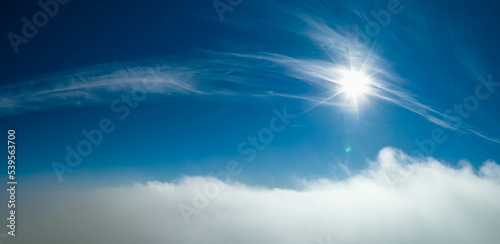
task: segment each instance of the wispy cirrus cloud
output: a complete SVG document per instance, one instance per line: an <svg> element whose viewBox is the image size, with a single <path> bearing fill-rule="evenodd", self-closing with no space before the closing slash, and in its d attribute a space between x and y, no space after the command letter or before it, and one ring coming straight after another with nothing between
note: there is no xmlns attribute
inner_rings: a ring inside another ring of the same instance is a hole
<svg viewBox="0 0 500 244"><path fill-rule="evenodd" d="M108 101L115 94L129 92L133 87L146 86L155 89L149 89L150 93L166 94L179 93L187 93L204 94L196 88L196 83L193 79L195 72L185 68L179 68L167 66L156 66L152 67L130 66L126 64L113 64L111 65L100 65L80 70L63 72L44 76L1 87L0 94L0 112L2 116L29 112L35 110L45 110L63 106L78 106L91 105Z"/></svg>
<svg viewBox="0 0 500 244"><path fill-rule="evenodd" d="M493 142L500 143L499 139L488 135L469 125L461 122L461 126L456 126L456 118L445 112L446 108L433 107L419 101L419 96L404 88L401 83L412 83L390 71L391 63L379 56L371 49L365 46L361 46L352 40L356 38L351 34L344 32L338 32L324 23L306 18L304 20L310 28L302 34L315 42L317 46L322 48L329 58L325 59L305 58L298 58L274 53L248 54L233 53L227 54L220 54L220 59L227 59L226 64L236 66L245 62L241 60L260 60L261 70L275 70L277 74L295 79L308 84L317 88L319 92L304 94L286 94L278 92L267 93L271 95L298 99L322 105L346 106L345 102L338 98L336 93L341 85L342 71L353 69L369 75L373 81L371 90L367 95L373 99L379 99L403 108L419 115L435 125L467 134L477 136ZM276 66L284 68L283 70L276 68Z"/></svg>
<svg viewBox="0 0 500 244"><path fill-rule="evenodd" d="M321 10L328 8L319 3L314 5L299 10L274 4L268 5L282 15L284 25L278 25L272 21L267 22L273 27L292 34L303 40L304 50L314 50L314 55L306 55L305 51L266 51L254 51L261 46L250 43L237 45L239 52L223 51L204 51L201 57L187 57L183 65L167 62L159 62L155 65L132 63L113 64L93 66L81 70L50 74L45 77L22 81L17 84L1 87L0 116L24 113L34 110L44 110L62 106L82 106L106 102L113 94L125 92L140 84L154 87L150 92L161 95L184 94L271 97L283 97L297 99L315 105L346 106L343 98L337 94L343 70L354 69L371 76L373 89L369 94L370 99L379 99L417 114L435 125L467 134L478 136L494 142L500 142L500 140L464 123L458 128L453 126L455 122L452 116L444 114L445 109L427 104L415 92L404 88L404 84L417 82L405 79L392 70L393 63L383 58L377 50L379 46L375 45L365 46L356 41L358 37L352 32L352 27L333 17L326 18ZM256 23L263 26L267 23L265 19L244 23L236 19L234 25L254 30ZM369 17L347 1L345 7L364 19ZM394 30L385 29L392 37ZM399 26L398 21L393 21L392 25ZM408 18L417 23L418 19ZM429 97L425 101L433 101ZM420 16L413 14L409 16Z"/></svg>

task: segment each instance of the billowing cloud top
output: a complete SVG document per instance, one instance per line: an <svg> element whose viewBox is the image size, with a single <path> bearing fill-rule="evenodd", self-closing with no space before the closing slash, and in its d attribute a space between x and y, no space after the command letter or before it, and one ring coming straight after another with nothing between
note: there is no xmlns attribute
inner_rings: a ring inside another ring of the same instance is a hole
<svg viewBox="0 0 500 244"><path fill-rule="evenodd" d="M203 177L188 177L177 183L152 182L119 188L109 188L83 192L34 193L23 195L19 225L27 235L19 235L20 243L227 243L235 244L252 243L464 243L498 244L500 233L496 230L500 224L500 166L494 162L488 161L476 172L465 161L460 168L453 168L432 158L413 158L393 148L384 148L367 170L342 181L320 180L312 182L305 181L300 183L298 189L277 189L259 188Z"/></svg>

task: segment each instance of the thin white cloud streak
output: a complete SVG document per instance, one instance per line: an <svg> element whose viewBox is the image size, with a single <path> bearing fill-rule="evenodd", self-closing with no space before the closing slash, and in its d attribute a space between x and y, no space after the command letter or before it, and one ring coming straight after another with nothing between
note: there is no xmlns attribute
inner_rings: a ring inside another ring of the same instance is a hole
<svg viewBox="0 0 500 244"><path fill-rule="evenodd" d="M205 94L196 87L195 72L186 68L164 66L146 67L131 67L126 64L115 64L111 65L99 65L84 70L72 71L48 75L41 78L25 81L12 85L1 87L0 94L0 112L1 116L23 113L35 110L44 110L62 106L76 106L91 105L108 101L114 99L113 95L130 92L134 88L144 87L153 89L148 89L148 93L159 94L185 93L200 94Z"/></svg>
<svg viewBox="0 0 500 244"><path fill-rule="evenodd" d="M235 61L242 58L268 61L286 68L286 71L282 74L302 81L333 93L322 98L314 94L310 97L300 95L305 100L324 100L340 89L341 81L341 72L346 69L354 69L371 76L373 80L372 91L367 95L386 101L420 115L432 123L445 128L467 134L477 136L496 143L500 143L500 139L487 135L471 126L464 123L458 129L454 125L454 119L419 101L414 94L398 85L403 79L394 74L389 72L390 64L368 48L355 43L355 37L343 30L339 32L319 21L314 21L308 18L303 19L311 28L302 34L317 43L332 60L308 59L302 59L276 54L263 54L259 55L243 54L223 54L222 56L234 57L233 63L242 63ZM321 102L325 105L333 104L336 106L341 103L331 103ZM299 96L287 95L292 98L299 98ZM275 93L279 96L283 94Z"/></svg>
<svg viewBox="0 0 500 244"><path fill-rule="evenodd" d="M327 90L334 90L339 84L340 70L353 68L377 77L375 85L378 90L371 95L406 109L419 115L436 125L462 133L480 137L496 143L500 143L500 139L489 135L468 124L464 123L458 129L453 126L454 119L419 101L416 95L402 88L399 84L407 81L390 72L389 67L393 65L375 53L377 45L365 46L357 42L357 33L353 33L352 26L329 12L331 6L326 2L294 2L294 6L290 4L282 5L278 4L265 6L272 9L276 13L285 16L279 26L274 24L272 19L259 19L258 23L262 25L272 25L277 28L284 29L302 36L310 40L328 56L331 60L296 58L279 54L267 53L258 55L232 54L237 58L246 58L270 61L288 69L286 75L320 87ZM429 34L430 26L425 14L418 7L408 3L402 3L405 12L392 16L391 28L382 28L380 35L386 36L410 50L416 49L410 43L419 47L434 56L434 47ZM476 80L478 74L486 74L484 63L468 48L455 36L449 40L455 46L459 45L457 56L469 76ZM372 17L368 15L369 10L361 11L358 4L348 1L340 1L336 7L353 13L363 20L363 25L371 21ZM370 1L367 5L373 6L374 10L385 9L387 2ZM302 95L307 100L318 100L322 101L330 96L318 97L316 93L308 96ZM402 42L395 30L402 31L412 42ZM261 5L253 5L254 11ZM306 24L306 28L295 28ZM425 32L425 36L414 34ZM321 103L325 106L330 104L326 102ZM415 28L419 31L408 31ZM376 40L377 36L372 38L372 41ZM335 106L341 103L333 102ZM236 60L226 62L230 64ZM292 95L288 97L299 98ZM240 22L242 26L247 25Z"/></svg>
<svg viewBox="0 0 500 244"><path fill-rule="evenodd" d="M246 58L270 61L285 67L289 70L284 74L331 92L323 97L317 96L317 94L309 95L296 95L279 93L279 92L268 93L269 96L277 96L300 99L311 102L321 103L321 105L346 106L346 104L338 101L326 101L324 100L339 90L342 69L350 69L350 67L340 67L336 64L320 60L313 60L297 59L290 57L279 55L253 55L231 54L238 58ZM453 122L453 118L442 113L418 101L415 95L394 84L376 78L376 76L381 74L377 71L371 73L374 80L373 89L368 95L391 103L400 107L404 108L425 118L430 122L442 127L471 135L474 135L493 142L500 143L498 139L487 135L464 123L458 128L454 127ZM391 75L386 72L383 76L393 79L399 79L396 77L387 77ZM377 66L371 66L370 68L377 70ZM360 71L367 68L359 67ZM359 62L365 64L367 62Z"/></svg>
<svg viewBox="0 0 500 244"><path fill-rule="evenodd" d="M367 170L341 181L333 181L326 179L314 181L301 181L297 189L281 189L257 188L235 183L227 184L218 182L223 188L218 196L210 198L210 204L197 215L192 216L191 223L187 226L178 209L178 203L191 204L194 188L202 189L207 184L216 180L204 177L188 177L176 183L152 182L119 188L107 188L84 192L20 193L19 209L23 210L19 215L19 243L152 243L219 243L223 244L284 243L329 243L440 243L476 243L491 244L498 243L500 233L496 230L500 224L500 166L488 160L476 173L466 162L462 168L452 168L431 158L412 158L395 149L385 147Z"/></svg>

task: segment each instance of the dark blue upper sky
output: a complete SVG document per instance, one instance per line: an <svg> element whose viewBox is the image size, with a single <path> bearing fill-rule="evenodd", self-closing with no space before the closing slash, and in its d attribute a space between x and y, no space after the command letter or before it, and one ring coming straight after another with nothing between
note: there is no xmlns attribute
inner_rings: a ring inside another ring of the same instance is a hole
<svg viewBox="0 0 500 244"><path fill-rule="evenodd" d="M442 129L448 138L437 145L428 155L455 164L466 158L475 168L488 159L500 161L500 112L500 87L480 90L491 94L487 99L477 99L478 105L468 116L461 116L462 126L454 129L446 128L455 123L442 117L447 110L472 99L480 83L478 76L498 81L500 30L498 13L499 3L492 1L401 1L402 11L392 16L384 28L370 12L388 11L388 0L353 3L346 1L320 1L306 4L300 1L244 2L225 14L222 22L211 1L146 1L142 2L104 1L72 1L60 8L28 43L19 45L16 54L7 36L9 32L22 35L22 17L32 18L41 8L36 1L5 1L0 15L2 39L0 49L2 71L0 75L0 125L4 130L15 128L17 132L19 173L29 179L43 178L50 187L59 184L51 164L56 161L64 164L67 145L74 147L85 138L81 131L97 128L101 119L109 118L116 127L72 172L64 175L64 181L84 178L103 183L129 181L176 179L184 175L204 175L224 169L228 160L240 161L244 170L237 180L253 184L278 186L289 185L294 178L344 177L343 165L353 172L366 168L368 159L373 159L382 147L391 146L409 153L422 149L414 142L432 138L433 129ZM295 118L250 162L237 150L240 143L267 127L274 116L273 109L281 110L286 106L290 113L299 114L335 93L339 85L334 81L338 75L334 70L362 63L374 80L374 94L366 94L357 106L357 112L338 96ZM146 74L148 79L160 82L160 89L152 90L124 120L111 108L113 101L132 90L136 81ZM355 42L361 35L368 35L366 27L368 23L379 23L380 30L366 43Z"/></svg>

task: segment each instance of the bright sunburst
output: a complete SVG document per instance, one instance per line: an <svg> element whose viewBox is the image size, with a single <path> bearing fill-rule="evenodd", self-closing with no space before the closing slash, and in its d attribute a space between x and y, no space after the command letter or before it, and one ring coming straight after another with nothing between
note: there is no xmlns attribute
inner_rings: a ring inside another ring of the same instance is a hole
<svg viewBox="0 0 500 244"><path fill-rule="evenodd" d="M369 85L371 82L370 78L362 73L357 71L349 70L347 70L342 72L342 78L340 82L342 87L341 88L341 92L345 93L351 97L355 98L368 92L369 90Z"/></svg>

